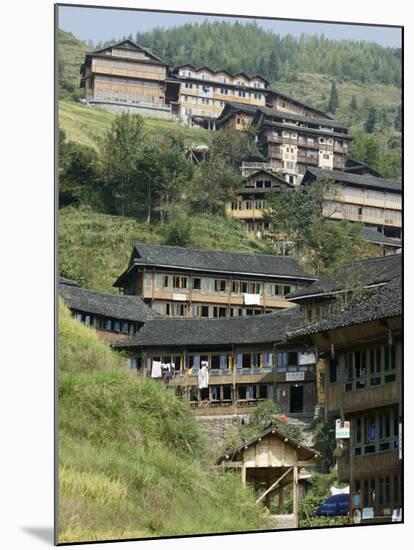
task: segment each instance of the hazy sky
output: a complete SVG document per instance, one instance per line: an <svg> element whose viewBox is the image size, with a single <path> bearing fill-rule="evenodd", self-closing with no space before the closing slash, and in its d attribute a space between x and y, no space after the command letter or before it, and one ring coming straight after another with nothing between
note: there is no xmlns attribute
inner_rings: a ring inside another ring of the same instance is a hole
<svg viewBox="0 0 414 550"><path fill-rule="evenodd" d="M86 8L62 6L59 10L59 28L73 33L77 38L87 41L91 39L94 43L124 36L130 33L134 36L137 31L146 31L158 26L167 28L182 25L186 23L219 20L250 22L254 19L216 17L210 16L160 13L145 11ZM282 35L291 34L298 37L301 33L310 34L324 34L327 38L338 39L365 40L378 43L385 46L396 47L401 47L401 30L398 28L336 24L297 22L256 19L257 25Z"/></svg>

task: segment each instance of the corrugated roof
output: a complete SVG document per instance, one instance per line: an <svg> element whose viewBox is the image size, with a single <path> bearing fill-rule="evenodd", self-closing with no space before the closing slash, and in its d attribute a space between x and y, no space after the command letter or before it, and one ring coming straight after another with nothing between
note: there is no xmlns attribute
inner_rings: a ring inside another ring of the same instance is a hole
<svg viewBox="0 0 414 550"><path fill-rule="evenodd" d="M303 313L298 306L268 314L242 317L215 319L185 318L161 318L149 321L144 326L136 335L114 345L124 348L142 347L222 345L243 344L243 343L252 344L280 342L285 340L287 330L299 327L303 322Z"/></svg>
<svg viewBox="0 0 414 550"><path fill-rule="evenodd" d="M401 254L397 254L366 259L346 264L337 269L334 273L326 277L321 278L305 288L300 289L287 295L288 299L295 301L310 297L322 295L328 295L337 291L348 290L358 287L366 287L387 282L401 275L402 269L402 258Z"/></svg>
<svg viewBox="0 0 414 550"><path fill-rule="evenodd" d="M137 296L110 294L102 293L70 284L61 283L59 286L59 293L69 308L75 310L91 314L123 320L138 322L145 322L158 316L154 311L145 304L141 297Z"/></svg>

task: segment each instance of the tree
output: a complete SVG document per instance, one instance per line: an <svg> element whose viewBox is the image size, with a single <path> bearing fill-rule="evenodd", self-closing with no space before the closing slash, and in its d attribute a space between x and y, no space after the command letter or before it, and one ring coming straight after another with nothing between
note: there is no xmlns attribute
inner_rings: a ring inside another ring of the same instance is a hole
<svg viewBox="0 0 414 550"><path fill-rule="evenodd" d="M102 198L100 192L100 168L98 155L95 149L70 141L66 141L64 131L60 129L59 134L59 207L74 205L78 206L81 204L91 206L102 210Z"/></svg>
<svg viewBox="0 0 414 550"><path fill-rule="evenodd" d="M269 238L273 241L283 239L291 243L293 248L293 253L304 266L318 274L324 274L331 273L340 265L352 260L376 254L375 250L361 236L362 225L358 224L350 224L346 222L332 222L327 219L334 214L338 191L338 187L327 179L323 178L307 187L300 187L296 189L282 188L273 194L270 202L269 209L265 215L265 221L269 222L273 229Z"/></svg>
<svg viewBox="0 0 414 550"><path fill-rule="evenodd" d="M273 80L279 80L280 76L280 72L278 59L276 54L274 50L272 50L269 57L268 66L268 73L269 77Z"/></svg>
<svg viewBox="0 0 414 550"><path fill-rule="evenodd" d="M139 184L142 173L140 166L142 147L144 143L143 126L142 116L123 113L117 116L104 137L102 151L102 159L104 179L104 189L109 211L113 210L113 213L124 215L133 213L136 202L142 199L143 190Z"/></svg>
<svg viewBox="0 0 414 550"><path fill-rule="evenodd" d="M365 124L365 129L367 133L374 133L376 124L377 122L377 112L374 106L372 106L369 108L367 120Z"/></svg>
<svg viewBox="0 0 414 550"><path fill-rule="evenodd" d="M395 118L394 125L395 129L400 132L401 132L402 128L402 115L401 106L398 106Z"/></svg>
<svg viewBox="0 0 414 550"><path fill-rule="evenodd" d="M355 115L356 114L358 110L358 106L357 99L355 95L352 95L352 97L350 103L349 108L351 115Z"/></svg>
<svg viewBox="0 0 414 550"><path fill-rule="evenodd" d="M185 210L181 208L173 208L168 215L168 220L163 229L164 239L163 244L175 246L188 246L191 241L192 227L191 218Z"/></svg>
<svg viewBox="0 0 414 550"><path fill-rule="evenodd" d="M328 112L335 113L339 105L339 98L337 89L336 84L335 82L332 82L329 101L328 103L327 110Z"/></svg>

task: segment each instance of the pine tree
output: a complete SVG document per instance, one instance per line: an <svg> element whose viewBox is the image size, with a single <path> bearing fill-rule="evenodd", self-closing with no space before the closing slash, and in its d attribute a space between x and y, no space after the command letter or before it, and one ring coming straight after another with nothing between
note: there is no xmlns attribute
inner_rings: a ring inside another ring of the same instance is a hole
<svg viewBox="0 0 414 550"><path fill-rule="evenodd" d="M371 106L369 110L367 120L365 124L365 129L367 133L374 133L375 129L375 126L377 122L377 113L375 107Z"/></svg>
<svg viewBox="0 0 414 550"><path fill-rule="evenodd" d="M330 96L327 108L328 112L335 113L338 107L339 103L339 98L338 93L335 82L332 82L331 90L330 92Z"/></svg>
<svg viewBox="0 0 414 550"><path fill-rule="evenodd" d="M401 106L399 106L397 110L395 119L394 124L394 126L397 131L401 131L402 129L402 117Z"/></svg>
<svg viewBox="0 0 414 550"><path fill-rule="evenodd" d="M268 65L268 74L270 78L274 80L278 80L280 78L279 69L279 65L277 56L275 52L271 51L269 58Z"/></svg>
<svg viewBox="0 0 414 550"><path fill-rule="evenodd" d="M358 110L358 105L357 100L355 95L353 95L349 106L351 116L352 115L354 115Z"/></svg>

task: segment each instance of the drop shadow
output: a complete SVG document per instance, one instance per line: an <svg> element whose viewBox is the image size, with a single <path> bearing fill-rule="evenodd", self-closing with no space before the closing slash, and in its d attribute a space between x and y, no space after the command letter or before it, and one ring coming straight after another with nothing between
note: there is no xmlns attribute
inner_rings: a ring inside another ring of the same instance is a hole
<svg viewBox="0 0 414 550"><path fill-rule="evenodd" d="M54 531L53 527L21 527L22 531L26 532L34 537L51 544L54 545Z"/></svg>

